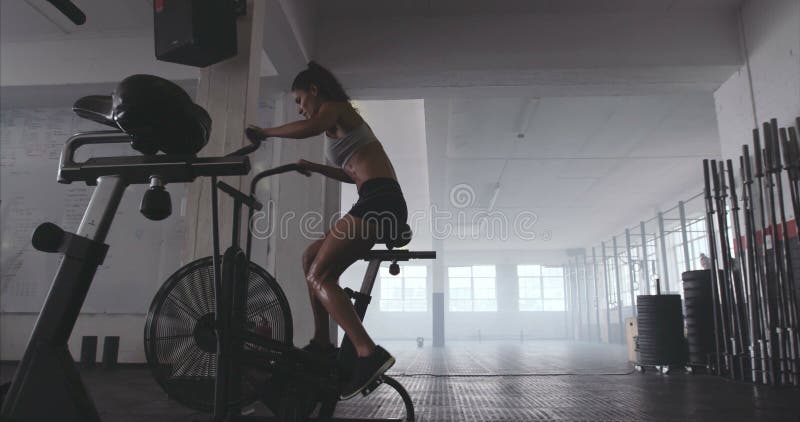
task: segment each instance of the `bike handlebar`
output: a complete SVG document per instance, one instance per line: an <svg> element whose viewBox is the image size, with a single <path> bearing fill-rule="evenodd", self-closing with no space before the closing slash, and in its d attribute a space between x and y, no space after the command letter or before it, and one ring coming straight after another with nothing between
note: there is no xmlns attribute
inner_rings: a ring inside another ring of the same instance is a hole
<svg viewBox="0 0 800 422"><path fill-rule="evenodd" d="M263 171L255 175L251 181L250 194L252 197L255 193L255 189L258 183L264 178L278 174L299 170L299 165L295 164L286 164Z"/></svg>

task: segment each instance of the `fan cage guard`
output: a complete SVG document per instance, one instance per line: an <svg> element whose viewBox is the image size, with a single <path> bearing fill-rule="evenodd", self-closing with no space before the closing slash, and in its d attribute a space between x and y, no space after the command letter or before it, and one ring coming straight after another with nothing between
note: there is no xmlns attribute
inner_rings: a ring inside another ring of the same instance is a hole
<svg viewBox="0 0 800 422"><path fill-rule="evenodd" d="M166 280L154 298L149 310L145 326L144 343L147 362L154 377L170 398L192 409L207 412L213 411L214 393L216 370L216 337L210 324L216 310L213 286L214 279L213 262L210 256L193 261L179 269ZM289 304L282 290L273 276L256 264L250 262L245 324L247 328L272 339L287 344L292 344L292 321ZM241 395L230 399L230 406L242 406L255 402L258 398L256 384L264 384L264 374L243 370ZM258 346L245 343L245 349L258 350Z"/></svg>

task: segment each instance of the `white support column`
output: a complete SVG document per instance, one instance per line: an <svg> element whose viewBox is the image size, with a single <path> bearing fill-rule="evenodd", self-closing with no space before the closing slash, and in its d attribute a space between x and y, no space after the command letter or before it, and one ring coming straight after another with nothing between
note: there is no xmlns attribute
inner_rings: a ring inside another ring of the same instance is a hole
<svg viewBox="0 0 800 422"><path fill-rule="evenodd" d="M239 148L245 144L244 129L248 123L256 121L259 90L264 12L264 2L248 0L247 15L238 18L237 27L238 53L236 57L203 69L200 73L196 102L207 110L212 119L212 133L208 144L200 155L219 156ZM210 202L211 182L208 177L196 181L190 185L187 194L186 241L183 256L185 262L211 254L211 211ZM226 195L220 195L220 238L222 251L228 244L230 239L232 204ZM225 178L227 183L244 190L248 190L246 177Z"/></svg>

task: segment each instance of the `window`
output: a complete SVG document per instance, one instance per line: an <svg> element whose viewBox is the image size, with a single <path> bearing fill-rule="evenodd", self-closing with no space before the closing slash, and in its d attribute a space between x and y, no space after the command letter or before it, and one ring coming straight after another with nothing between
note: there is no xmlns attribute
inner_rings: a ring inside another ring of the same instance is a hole
<svg viewBox="0 0 800 422"><path fill-rule="evenodd" d="M617 290L616 291L617 281L617 277L615 264L614 260L614 256L606 258L605 264L606 272L608 279L608 291L606 292L608 299L609 309L616 309L618 305Z"/></svg>
<svg viewBox="0 0 800 422"><path fill-rule="evenodd" d="M622 307L631 306L631 288L630 269L628 262L627 252L620 252L618 256L620 285Z"/></svg>
<svg viewBox="0 0 800 422"><path fill-rule="evenodd" d="M565 311L564 296L564 276L562 267L549 267L537 265L517 265L517 271L519 286L519 311Z"/></svg>
<svg viewBox="0 0 800 422"><path fill-rule="evenodd" d="M706 230L706 224L705 219L702 218L686 223L687 246L690 262L688 268L696 270L701 269L700 256L701 253L708 255L708 246ZM672 234L674 247L673 249L679 271L683 272L687 267L685 260L683 239L679 225Z"/></svg>
<svg viewBox="0 0 800 422"><path fill-rule="evenodd" d="M449 310L456 312L467 312L496 311L495 268L492 264L487 266L448 267L449 293Z"/></svg>
<svg viewBox="0 0 800 422"><path fill-rule="evenodd" d="M379 271L381 288L380 289L380 307L381 311L390 312L427 312L427 266L412 266L410 265L401 267L401 272L396 276L391 275L388 268L382 266Z"/></svg>

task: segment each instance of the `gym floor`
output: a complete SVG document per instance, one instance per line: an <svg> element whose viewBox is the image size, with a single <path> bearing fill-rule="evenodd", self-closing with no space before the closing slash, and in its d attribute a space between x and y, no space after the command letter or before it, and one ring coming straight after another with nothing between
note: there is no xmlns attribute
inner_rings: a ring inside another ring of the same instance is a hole
<svg viewBox="0 0 800 422"><path fill-rule="evenodd" d="M558 341L532 341L528 342L450 342L446 348L433 350L428 343L421 350L412 342L382 342L399 360L390 372L406 386L414 401L418 421L530 421L549 420L572 421L582 420L645 421L781 421L800 420L800 401L796 390L758 386L700 374L688 375L679 369L666 376L652 372L636 373L626 361L626 351L622 346ZM83 376L105 421L135 422L206 420L205 415L187 409L168 399L152 379L147 369L139 366L123 366L115 370L96 369L84 372ZM366 398L359 397L339 404L337 417L390 417L399 415L400 399L384 386ZM0 377L4 383L13 375L14 365L3 364L0 368ZM259 403L254 408L256 414L268 413Z"/></svg>

